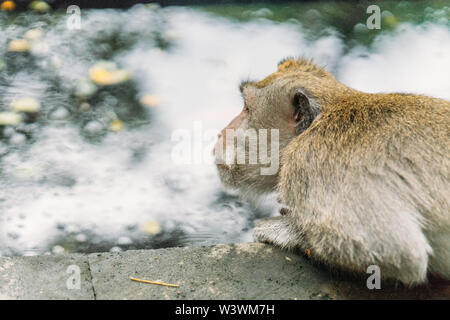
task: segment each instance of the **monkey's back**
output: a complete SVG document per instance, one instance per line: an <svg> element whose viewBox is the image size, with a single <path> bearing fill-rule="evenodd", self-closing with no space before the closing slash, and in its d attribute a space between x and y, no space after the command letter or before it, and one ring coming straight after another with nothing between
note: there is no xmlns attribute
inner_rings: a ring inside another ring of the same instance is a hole
<svg viewBox="0 0 450 320"><path fill-rule="evenodd" d="M337 163L356 169L360 169L380 178L385 175L384 183L389 184L398 192L404 191L414 202L424 215L442 214L442 218L450 219L449 204L450 180L450 102L440 99L408 94L375 94L357 93L345 96L334 105L328 107L305 135L304 140L313 150L331 166L338 159Z"/></svg>
<svg viewBox="0 0 450 320"><path fill-rule="evenodd" d="M360 263L352 260L359 255L357 251L374 253L373 259L384 253L399 265L411 265L416 262L426 266L430 260L431 269L450 277L450 164L449 160L450 148L450 102L444 100L415 95L401 94L369 94L357 92L343 96L332 105L326 106L321 114L308 129L292 141L282 156L282 168L280 174L280 193L286 204L296 208L297 223L300 229L306 230L308 240L320 242L328 234L342 234L342 238L353 237L358 244L353 249L340 250L341 236L326 242L336 242L336 248L323 248L319 255L327 256L335 251L346 252L351 263Z"/></svg>

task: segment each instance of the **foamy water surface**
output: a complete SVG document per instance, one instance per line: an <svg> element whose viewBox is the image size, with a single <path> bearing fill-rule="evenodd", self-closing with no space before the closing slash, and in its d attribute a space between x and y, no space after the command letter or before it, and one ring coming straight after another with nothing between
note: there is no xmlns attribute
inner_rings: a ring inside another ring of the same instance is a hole
<svg viewBox="0 0 450 320"><path fill-rule="evenodd" d="M261 20L240 23L186 8L168 8L156 12L144 7L136 7L127 11L91 11L83 15L82 31L67 30L64 18L52 24L15 27L1 27L2 37L0 48L5 51L7 39L18 37L31 27L43 27L42 47L33 54L40 71L21 70L4 76L0 85L0 109L7 110L11 100L18 96L31 96L42 102L41 121L21 128L9 127L0 143L1 162L0 191L0 255L26 255L67 252L116 251L131 248L150 248L196 244L208 244L251 240L251 229L254 219L275 214L277 209L273 196L250 204L222 188L212 163L176 165L171 157L173 145L171 135L175 130L184 129L191 133L196 124L218 132L243 108L237 85L244 79L259 79L274 71L278 61L287 56L310 56L335 74L340 81L354 88L369 92L412 92L450 99L450 32L448 23L429 23L418 25L402 24L393 32L379 34L371 48L359 46L346 50L346 45L338 34L332 30L325 36L309 41L300 25L291 23L277 23ZM98 102L100 111L90 114L99 118L75 120L70 92L104 52L116 51L108 58L132 73L137 97L149 94L159 97L158 107L144 109L139 116L131 115L123 130L111 132L105 129L111 111L121 115L121 100L108 93ZM136 37L125 49L94 48L101 29L106 37L111 29L126 39ZM92 140L82 134L91 121L90 129L102 131L102 139ZM208 153L211 148L211 140L201 138L202 152ZM154 41L156 33L171 45L167 49ZM43 70L58 78L57 90L53 78L43 76Z"/></svg>

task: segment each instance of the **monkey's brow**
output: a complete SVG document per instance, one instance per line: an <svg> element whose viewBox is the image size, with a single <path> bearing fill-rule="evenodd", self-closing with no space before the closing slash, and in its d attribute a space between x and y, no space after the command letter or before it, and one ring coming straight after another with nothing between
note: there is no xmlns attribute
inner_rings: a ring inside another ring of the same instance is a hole
<svg viewBox="0 0 450 320"><path fill-rule="evenodd" d="M239 84L239 89L242 95L245 86L251 84L255 83L254 82L250 80L247 79L247 80L240 81L242 82Z"/></svg>

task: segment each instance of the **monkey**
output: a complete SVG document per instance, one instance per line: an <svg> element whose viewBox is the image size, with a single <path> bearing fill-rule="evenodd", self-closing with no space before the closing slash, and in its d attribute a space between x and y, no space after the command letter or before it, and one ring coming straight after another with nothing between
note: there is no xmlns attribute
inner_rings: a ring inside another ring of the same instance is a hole
<svg viewBox="0 0 450 320"><path fill-rule="evenodd" d="M450 116L450 101L421 95L401 93L365 93L342 84L330 73L309 58L287 58L279 63L276 71L260 81L244 81L240 86L244 104L243 109L220 134L214 149L219 177L225 187L238 190L243 194L261 194L277 192L282 208L282 215L263 219L255 223L253 235L255 241L271 244L283 249L308 252L312 259L333 269L356 274L365 274L369 265L376 265L380 268L382 279L389 279L410 287L426 283L428 274L446 280L450 279ZM224 163L217 150L244 148L248 159L246 141L228 143L229 130L245 130L278 129L278 142L280 160L279 168L274 175L261 175L260 169L264 164L235 163Z"/></svg>

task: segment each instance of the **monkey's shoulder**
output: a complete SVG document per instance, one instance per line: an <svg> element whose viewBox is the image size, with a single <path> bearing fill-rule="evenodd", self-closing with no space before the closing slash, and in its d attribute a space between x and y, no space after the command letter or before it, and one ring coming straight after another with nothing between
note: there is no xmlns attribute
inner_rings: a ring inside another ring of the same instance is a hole
<svg viewBox="0 0 450 320"><path fill-rule="evenodd" d="M450 110L450 103L444 100L423 96L403 94L371 94L357 93L352 95L343 96L332 105L326 107L322 113L316 118L308 129L294 139L293 143L288 146L286 153L293 155L305 163L319 163L325 161L332 163L340 162L345 163L384 163L384 160L395 154L397 158L407 156L411 158L422 157L433 158L441 158L448 154L450 145L450 118L447 114Z"/></svg>
<svg viewBox="0 0 450 320"><path fill-rule="evenodd" d="M371 94L359 93L344 95L328 106L325 107L321 115L309 130L319 135L333 136L334 135L358 135L372 133L377 131L384 132L389 132L419 129L426 127L439 129L439 127L449 127L450 123L450 117L447 116L450 109L450 102L440 99L419 95L394 93L388 94Z"/></svg>

